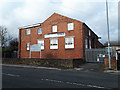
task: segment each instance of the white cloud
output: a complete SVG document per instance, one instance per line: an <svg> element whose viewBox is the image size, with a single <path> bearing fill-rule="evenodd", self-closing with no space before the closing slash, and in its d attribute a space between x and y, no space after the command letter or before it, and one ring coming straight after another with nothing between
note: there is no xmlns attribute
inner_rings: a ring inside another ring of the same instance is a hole
<svg viewBox="0 0 120 90"><path fill-rule="evenodd" d="M0 13L1 11L0 18L0 22L2 25L6 25L6 26L11 34L13 34L13 36L18 36L18 27L25 26L23 25L28 25L36 23L40 23L42 22L55 12L59 13L66 16L73 18L86 23L95 33L102 37L102 40L100 40L104 43L107 39L107 32L106 21L106 17L105 0L98 0L96 3L95 0L85 1L83 3L83 0L58 0L60 1L52 0L21 0L15 1L17 0L13 0L7 1L9 0L2 0L4 1L0 1ZM110 34L111 40L117 40L118 26L117 20L118 20L117 0L114 2L110 0L107 0L111 2L109 2L109 6L110 30Z"/></svg>

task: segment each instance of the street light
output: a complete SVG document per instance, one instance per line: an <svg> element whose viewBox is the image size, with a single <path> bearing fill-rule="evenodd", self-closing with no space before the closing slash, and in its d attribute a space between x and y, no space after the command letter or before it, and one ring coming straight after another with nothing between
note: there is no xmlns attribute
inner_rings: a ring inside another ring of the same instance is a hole
<svg viewBox="0 0 120 90"><path fill-rule="evenodd" d="M111 63L110 50L110 43L109 30L109 26L108 13L108 5L107 0L106 1L106 11L107 19L107 23L108 35L108 52L109 64L109 69L111 69Z"/></svg>

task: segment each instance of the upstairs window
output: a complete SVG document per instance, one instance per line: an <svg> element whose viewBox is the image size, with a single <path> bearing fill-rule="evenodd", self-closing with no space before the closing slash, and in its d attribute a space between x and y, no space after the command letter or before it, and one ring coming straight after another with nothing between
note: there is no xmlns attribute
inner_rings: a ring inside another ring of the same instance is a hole
<svg viewBox="0 0 120 90"><path fill-rule="evenodd" d="M26 29L26 35L30 35L30 29Z"/></svg>
<svg viewBox="0 0 120 90"><path fill-rule="evenodd" d="M41 50L45 49L44 48L44 40L38 40L38 44L42 45L41 46Z"/></svg>
<svg viewBox="0 0 120 90"><path fill-rule="evenodd" d="M38 34L42 34L42 28L38 28Z"/></svg>
<svg viewBox="0 0 120 90"><path fill-rule="evenodd" d="M57 38L54 38L50 39L50 49L58 49L58 39Z"/></svg>
<svg viewBox="0 0 120 90"><path fill-rule="evenodd" d="M91 31L89 29L89 36L91 36Z"/></svg>
<svg viewBox="0 0 120 90"><path fill-rule="evenodd" d="M74 48L74 37L65 37L65 48Z"/></svg>
<svg viewBox="0 0 120 90"><path fill-rule="evenodd" d="M89 39L89 49L91 49L91 39Z"/></svg>
<svg viewBox="0 0 120 90"><path fill-rule="evenodd" d="M68 23L68 30L74 30L74 23L72 22L70 23Z"/></svg>
<svg viewBox="0 0 120 90"><path fill-rule="evenodd" d="M30 46L28 42L26 45L26 50L30 50Z"/></svg>
<svg viewBox="0 0 120 90"><path fill-rule="evenodd" d="M57 25L53 25L52 28L52 32L57 32Z"/></svg>
<svg viewBox="0 0 120 90"><path fill-rule="evenodd" d="M85 42L85 48L88 48L88 41L86 37Z"/></svg>

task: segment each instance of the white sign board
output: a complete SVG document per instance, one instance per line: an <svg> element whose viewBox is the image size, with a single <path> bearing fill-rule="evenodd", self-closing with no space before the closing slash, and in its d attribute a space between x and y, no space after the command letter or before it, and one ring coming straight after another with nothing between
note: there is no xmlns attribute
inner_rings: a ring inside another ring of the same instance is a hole
<svg viewBox="0 0 120 90"><path fill-rule="evenodd" d="M39 44L33 44L35 45L31 45L30 48L30 53L29 58L31 58L31 51L36 51L40 52L40 59L41 57L41 45Z"/></svg>
<svg viewBox="0 0 120 90"><path fill-rule="evenodd" d="M65 32L61 32L59 33L49 34L45 34L44 37L47 38L56 37L60 37L65 36Z"/></svg>
<svg viewBox="0 0 120 90"><path fill-rule="evenodd" d="M30 46L30 51L41 51L41 49L40 45L36 44Z"/></svg>

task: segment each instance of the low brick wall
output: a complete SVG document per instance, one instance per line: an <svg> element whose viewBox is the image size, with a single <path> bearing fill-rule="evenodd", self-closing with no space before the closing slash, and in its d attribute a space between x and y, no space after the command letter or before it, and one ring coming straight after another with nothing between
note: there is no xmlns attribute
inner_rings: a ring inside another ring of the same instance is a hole
<svg viewBox="0 0 120 90"><path fill-rule="evenodd" d="M77 67L81 64L85 63L86 62L82 59L13 59L15 58L11 59L13 58L9 58L7 59L3 59L2 62L4 64L20 64L33 65L48 66L52 67L65 68L72 68Z"/></svg>
<svg viewBox="0 0 120 90"><path fill-rule="evenodd" d="M116 67L116 58L115 57L111 57L111 65L112 69L115 69ZM109 59L108 58L104 58L104 62L106 68L107 67L109 66Z"/></svg>

